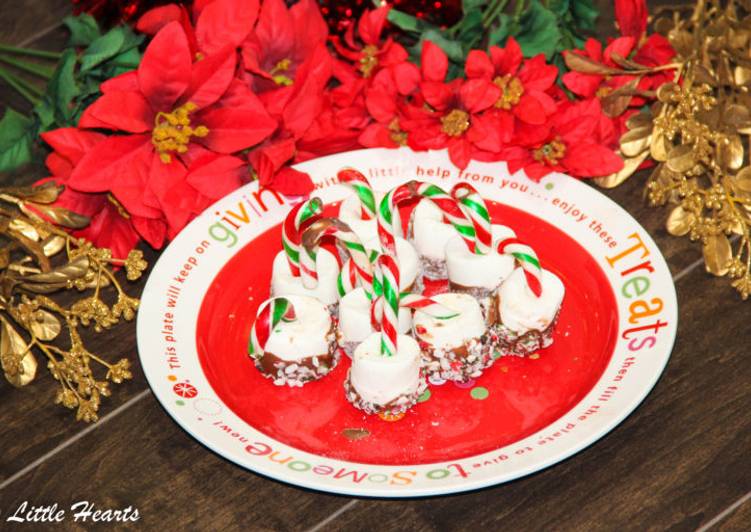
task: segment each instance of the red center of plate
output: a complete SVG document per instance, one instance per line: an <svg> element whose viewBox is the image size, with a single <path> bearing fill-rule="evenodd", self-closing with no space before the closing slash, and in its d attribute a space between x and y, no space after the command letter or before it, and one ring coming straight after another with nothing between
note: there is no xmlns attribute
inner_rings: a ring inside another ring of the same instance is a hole
<svg viewBox="0 0 751 532"><path fill-rule="evenodd" d="M261 376L247 354L249 332L259 304L268 298L273 256L281 250L280 226L270 229L240 250L217 275L202 302L197 325L197 347L202 367L213 389L229 408L252 427L285 444L318 455L356 462L385 465L418 464L452 460L487 452L519 440L553 423L584 397L599 379L612 355L617 333L617 310L613 292L603 272L583 247L553 226L529 214L507 206L488 202L493 219L512 225L519 237L534 246L545 268L559 275L567 290L552 346L532 358L502 357L470 386L447 384L429 387L430 397L416 405L403 419L391 423L365 414L351 406L344 397L343 382L351 362L344 354L337 368L325 378L298 388L279 387ZM327 215L334 212L329 205Z"/></svg>

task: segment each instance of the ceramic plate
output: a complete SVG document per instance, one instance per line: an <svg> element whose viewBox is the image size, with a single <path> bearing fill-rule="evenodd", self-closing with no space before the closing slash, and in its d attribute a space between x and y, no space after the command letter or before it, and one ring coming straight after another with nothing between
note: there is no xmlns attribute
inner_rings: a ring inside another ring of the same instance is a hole
<svg viewBox="0 0 751 532"><path fill-rule="evenodd" d="M342 384L350 362L346 356L328 377L295 389L276 386L259 374L247 354L249 331L258 305L268 297L272 258L281 250L280 226L292 202L252 183L223 198L190 224L168 247L150 273L138 319L138 346L142 366L155 395L173 418L196 439L221 456L255 472L299 486L349 495L396 497L426 496L471 490L512 480L559 462L590 445L620 423L648 394L668 362L678 322L674 285L663 256L645 230L621 208L593 188L564 175L550 175L537 184L521 174L510 176L504 163L474 163L462 173L450 163L445 152L414 153L405 149L355 151L312 160L297 167L310 173L330 214L349 191L335 181L338 169L352 165L367 175L376 190L385 190L412 178L433 182L447 189L460 180L471 182L488 201L494 221L508 225L536 249L544 266L563 279L567 291L552 347L528 358L501 357L473 383L433 386L401 421L389 422L362 414L345 400Z"/></svg>

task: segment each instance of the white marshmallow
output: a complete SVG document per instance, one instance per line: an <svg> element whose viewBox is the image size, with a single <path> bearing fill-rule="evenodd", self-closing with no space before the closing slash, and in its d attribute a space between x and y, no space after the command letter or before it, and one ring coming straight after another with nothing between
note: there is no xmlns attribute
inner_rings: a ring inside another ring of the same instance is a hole
<svg viewBox="0 0 751 532"><path fill-rule="evenodd" d="M344 296L340 301L339 310L339 329L342 335L341 339L342 343L349 342L362 342L374 332L371 324L370 309L371 304L362 287L358 287ZM405 334L410 331L412 322L410 310L404 307L399 309L399 316L398 333Z"/></svg>
<svg viewBox="0 0 751 532"><path fill-rule="evenodd" d="M317 287L309 289L303 285L301 277L293 277L284 251L277 254L273 262L272 273L271 292L273 296L280 296L297 295L314 297L326 305L334 304L338 300L337 281L339 270L337 259L327 250L319 248L316 258L318 277Z"/></svg>
<svg viewBox="0 0 751 532"><path fill-rule="evenodd" d="M543 331L550 325L560 308L565 292L565 288L561 280L554 274L546 270L542 270L542 292L540 298L537 298L528 286L522 268L517 268L503 283L499 291L499 302L498 307L501 323L513 331L522 334L531 330Z"/></svg>
<svg viewBox="0 0 751 532"><path fill-rule="evenodd" d="M452 225L443 222L443 213L431 200L423 199L418 204L413 213L413 241L415 248L419 255L434 260L445 260L446 245L450 238L459 235Z"/></svg>
<svg viewBox="0 0 751 532"><path fill-rule="evenodd" d="M492 231L494 245L489 253L482 255L476 254L469 250L463 239L458 235L451 238L446 245L446 257L449 281L467 287L477 287L492 290L496 289L506 277L510 275L514 267L514 258L510 255L497 253L496 248L497 244L502 238L515 237L515 233L509 227L493 224Z"/></svg>
<svg viewBox="0 0 751 532"><path fill-rule="evenodd" d="M432 296L434 300L457 313L455 317L444 319L435 318L418 309L415 313L413 320L413 328L418 339L426 342L435 348L444 349L451 349L462 346L467 341L481 337L486 331L486 326L480 305L473 296L461 293L444 293ZM422 329L426 331L421 334L417 332Z"/></svg>
<svg viewBox="0 0 751 532"><path fill-rule="evenodd" d="M328 337L331 327L331 317L324 304L314 298L306 296L290 295L288 297L294 308L296 319L290 322L280 321L270 334L265 350L283 360L288 361L300 360L307 357L324 355L329 353L329 341Z"/></svg>
<svg viewBox="0 0 751 532"><path fill-rule="evenodd" d="M367 337L364 342L359 345L355 351L350 372L350 382L361 398L367 402L379 405L384 405L404 394L413 394L417 391L420 384L420 349L417 343L412 337L405 335L399 335L397 340L398 348L396 353L392 357L383 356L380 351L381 339L381 333L374 333Z"/></svg>

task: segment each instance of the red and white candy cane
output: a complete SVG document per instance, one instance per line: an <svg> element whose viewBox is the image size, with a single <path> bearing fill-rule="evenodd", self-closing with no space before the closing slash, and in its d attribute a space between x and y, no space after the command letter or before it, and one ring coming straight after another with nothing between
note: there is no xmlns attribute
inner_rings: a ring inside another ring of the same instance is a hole
<svg viewBox="0 0 751 532"><path fill-rule="evenodd" d="M337 175L339 182L351 188L356 194L360 202L361 208L361 218L364 220L373 220L376 216L376 202L373 190L367 178L360 172L352 168L346 168L339 171Z"/></svg>
<svg viewBox="0 0 751 532"><path fill-rule="evenodd" d="M458 316L458 313L435 300L418 294L401 294L399 304L400 308L409 308L413 310L419 310L437 319L450 319ZM371 305L371 310L370 314L371 320L371 324L374 330L379 331L383 308L383 297L378 297Z"/></svg>
<svg viewBox="0 0 751 532"><path fill-rule="evenodd" d="M355 264L350 257L344 263L337 280L337 290L340 298L357 288L361 283ZM376 250L368 250L371 265L375 263L379 254ZM372 290L366 290L366 295L370 298L373 292L377 295L380 293L379 285L374 284Z"/></svg>
<svg viewBox="0 0 751 532"><path fill-rule="evenodd" d="M484 255L492 251L493 244L492 229L492 221L485 202L479 193L473 186L468 183L458 183L451 190L451 196L457 201L464 212L472 222L474 227L476 236L475 245L475 253Z"/></svg>
<svg viewBox="0 0 751 532"><path fill-rule="evenodd" d="M472 221L468 218L455 199L437 185L413 180L397 187L387 193L379 205L378 214L378 233L382 245L389 254L395 254L395 236L401 233L401 229L396 226L399 222L398 207L400 203L413 198L426 198L432 201L441 211L443 215L462 237L470 250L474 252L476 234Z"/></svg>
<svg viewBox="0 0 751 532"><path fill-rule="evenodd" d="M368 252L360 240L347 224L335 218L322 218L312 223L303 234L302 241L302 252L300 256L300 267L303 286L307 288L313 288L317 287L318 277L316 259L322 238L328 235L333 236L348 252L357 274L366 293L370 293L373 280L373 271Z"/></svg>
<svg viewBox="0 0 751 532"><path fill-rule="evenodd" d="M399 289L399 270L395 259L389 255L383 254L378 258L377 265L378 270L380 270L379 277L382 282L383 290L383 299L382 310L379 322L381 333L381 354L384 356L393 356L397 353L398 345L397 341L398 333L398 322L399 300L400 296Z"/></svg>
<svg viewBox="0 0 751 532"><path fill-rule="evenodd" d="M320 217L323 206L320 198L313 198L295 205L284 220L282 234L282 244L293 276L300 277L300 270L299 266L301 246L301 234L308 225Z"/></svg>
<svg viewBox="0 0 751 532"><path fill-rule="evenodd" d="M539 260L534 250L528 245L516 238L506 238L498 243L497 250L500 254L511 254L519 263L524 272L527 284L535 296L540 297L542 292L542 271Z"/></svg>
<svg viewBox="0 0 751 532"><path fill-rule="evenodd" d="M289 299L282 297L276 297L266 301L259 307L256 319L251 329L250 338L248 349L250 357L259 358L264 354L266 346L273 330L277 326L280 321L292 322L296 319L295 309Z"/></svg>

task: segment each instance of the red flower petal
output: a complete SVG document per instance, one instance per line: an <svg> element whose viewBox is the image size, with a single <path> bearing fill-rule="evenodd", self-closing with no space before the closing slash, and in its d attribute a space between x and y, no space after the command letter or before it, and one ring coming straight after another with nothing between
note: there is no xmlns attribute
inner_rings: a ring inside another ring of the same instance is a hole
<svg viewBox="0 0 751 532"><path fill-rule="evenodd" d="M215 103L227 90L233 79L236 63L236 54L234 48L226 47L225 49L211 56L196 62L193 66L190 84L180 101L194 103L200 109Z"/></svg>
<svg viewBox="0 0 751 532"><path fill-rule="evenodd" d="M491 59L496 71L496 75L516 74L523 59L523 55L520 47L518 43L513 37L509 37L504 49L496 46L491 46L489 51Z"/></svg>
<svg viewBox="0 0 751 532"><path fill-rule="evenodd" d="M565 86L575 94L584 98L593 98L605 78L603 76L586 74L571 71L564 74L563 73L562 80Z"/></svg>
<svg viewBox="0 0 751 532"><path fill-rule="evenodd" d="M255 23L258 15L259 7L258 0L216 0L205 6L197 20L195 33L199 49L208 54L216 53L227 46L234 48L238 47L245 39Z"/></svg>
<svg viewBox="0 0 751 532"><path fill-rule="evenodd" d="M260 51L264 52L260 55L269 55L273 49L274 63L288 56L294 45L295 38L293 20L286 6L282 0L264 0L261 6L259 19L255 29L255 38Z"/></svg>
<svg viewBox="0 0 751 532"><path fill-rule="evenodd" d="M249 161L257 173L262 184L269 183L273 176L282 166L290 161L294 156L296 148L294 139L290 138L286 138L267 143L249 153Z"/></svg>
<svg viewBox="0 0 751 532"><path fill-rule="evenodd" d="M430 41L426 40L423 44L421 55L421 70L423 79L428 81L441 82L445 79L448 69L448 58L445 53L441 48Z"/></svg>
<svg viewBox="0 0 751 532"><path fill-rule="evenodd" d="M500 151L504 141L504 137L508 138L512 132L513 128L513 120L503 123L501 116L511 116L507 113L495 113L493 114L476 115L472 117L472 123L470 128L467 132L467 138L479 149L494 153ZM509 123L510 121L511 130L509 130Z"/></svg>
<svg viewBox="0 0 751 532"><path fill-rule="evenodd" d="M397 89L401 95L409 95L417 89L420 79L420 72L417 66L409 62L404 62L392 67L394 77Z"/></svg>
<svg viewBox="0 0 751 532"><path fill-rule="evenodd" d="M531 59L527 60L518 72L518 78L523 84L525 91L535 90L540 91L546 91L552 87L556 80L559 72L556 66L547 64L546 60L543 54L539 54Z"/></svg>
<svg viewBox="0 0 751 532"><path fill-rule="evenodd" d="M520 98L519 102L513 107L512 111L517 118L529 124L538 125L544 124L547 121L548 115L545 110L545 105L529 93L525 93ZM545 96L543 92L538 94Z"/></svg>
<svg viewBox="0 0 751 532"><path fill-rule="evenodd" d="M492 79L494 74L494 67L486 53L480 50L471 50L468 55L465 66L465 73L468 78L483 78Z"/></svg>
<svg viewBox="0 0 751 532"><path fill-rule="evenodd" d="M501 89L490 81L484 78L468 79L463 83L460 89L460 95L461 101L466 110L472 113L476 113L488 108L494 104L502 95Z"/></svg>
<svg viewBox="0 0 751 532"><path fill-rule="evenodd" d="M365 10L358 22L358 33L363 42L367 44L378 45L380 37L387 19L388 13L390 10L390 6L385 6L374 10Z"/></svg>
<svg viewBox="0 0 751 532"><path fill-rule="evenodd" d="M70 178L69 185L78 190L86 192L97 192L108 191L114 183L141 183L140 172L143 158L148 156L150 164L150 156L153 151L150 135L128 135L126 136L111 136L91 148L76 166Z"/></svg>
<svg viewBox="0 0 751 532"><path fill-rule="evenodd" d="M647 26L648 10L645 0L615 0L615 13L616 21L622 35L632 37L638 40L646 31Z"/></svg>
<svg viewBox="0 0 751 532"><path fill-rule="evenodd" d="M608 175L622 169L623 165L622 159L615 154L613 150L601 145L590 143L567 144L566 154L561 162L570 174L579 177L596 177Z"/></svg>
<svg viewBox="0 0 751 532"><path fill-rule="evenodd" d="M135 247L140 239L130 220L123 217L115 206L105 199L103 206L99 212L92 216L90 225L84 229L73 232L73 236L86 239L92 242L98 247L110 249L114 258L125 259L130 251Z"/></svg>
<svg viewBox="0 0 751 532"><path fill-rule="evenodd" d="M454 99L454 92L451 85L438 81L423 81L420 85L421 92L427 103L437 110L445 110L450 106Z"/></svg>
<svg viewBox="0 0 751 532"><path fill-rule="evenodd" d="M362 146L369 147L377 147L394 148L398 147L391 137L391 132L383 124L373 123L364 128L358 137L358 141Z"/></svg>
<svg viewBox="0 0 751 532"><path fill-rule="evenodd" d="M170 22L181 20L182 12L181 14L182 7L175 4L166 4L168 5L159 6L149 10L140 17L135 26L137 31L150 35L156 34L159 30Z"/></svg>
<svg viewBox="0 0 751 532"><path fill-rule="evenodd" d="M468 165L471 159L472 149L471 143L463 136L451 138L448 143L448 149L449 157L453 164L460 169L465 169Z"/></svg>
<svg viewBox="0 0 751 532"><path fill-rule="evenodd" d="M191 55L186 34L178 22L171 22L158 32L146 49L138 70L138 79L141 90L148 100L155 111L171 111L176 101L189 85L191 73Z"/></svg>
<svg viewBox="0 0 751 532"><path fill-rule="evenodd" d="M113 91L104 94L86 109L80 120L79 127L106 127L110 129L124 131L131 133L142 133L153 130L154 122L154 113L146 100L140 92L117 92Z"/></svg>
<svg viewBox="0 0 751 532"><path fill-rule="evenodd" d="M136 70L130 71L109 79L100 84L100 90L102 93L106 93L114 91L122 92L139 91L140 89L138 82L138 77L137 72Z"/></svg>
<svg viewBox="0 0 751 532"><path fill-rule="evenodd" d="M289 12L292 18L295 37L295 54L298 59L306 57L319 45L325 43L328 36L328 27L321 13L317 3L312 0L300 0L290 8Z"/></svg>
<svg viewBox="0 0 751 532"><path fill-rule="evenodd" d="M271 182L266 184L265 186L286 196L305 196L311 193L314 189L314 185L309 175L289 167L285 167L272 178Z"/></svg>
<svg viewBox="0 0 751 532"><path fill-rule="evenodd" d="M604 59L605 63L611 66L618 66L611 59L612 54L615 53L624 58L628 58L632 51L636 42L633 37L620 37L609 43L604 52Z"/></svg>
<svg viewBox="0 0 751 532"><path fill-rule="evenodd" d="M215 108L204 111L201 115L200 120L209 130L208 136L198 141L213 151L221 153L231 153L254 146L269 136L277 128L277 122L261 107L254 109L247 109Z"/></svg>
<svg viewBox="0 0 751 532"><path fill-rule="evenodd" d="M168 164L161 162L157 154L154 154L148 181L148 186L156 197L167 221L169 239L173 238L192 218L196 213L196 205L199 200L199 193L185 181L187 171L181 163L175 160Z"/></svg>
<svg viewBox="0 0 751 532"><path fill-rule="evenodd" d="M209 160L199 161L190 168L185 181L200 193L208 198L215 200L219 199L240 187L243 182L243 177L249 177L247 163L238 157L228 156L213 156Z"/></svg>
<svg viewBox="0 0 751 532"><path fill-rule="evenodd" d="M99 133L73 128L59 128L41 134L42 139L51 146L54 151L67 159L70 163L77 164L86 153L97 144L107 137Z"/></svg>
<svg viewBox="0 0 751 532"><path fill-rule="evenodd" d="M299 69L295 82L293 94L282 113L284 128L298 138L302 136L319 113L323 104L323 90L331 76L332 60L324 44L320 45Z"/></svg>
<svg viewBox="0 0 751 532"><path fill-rule="evenodd" d="M139 217L132 217L132 224L141 237L155 249L159 249L163 246L166 235L166 223L161 219L154 219Z"/></svg>

